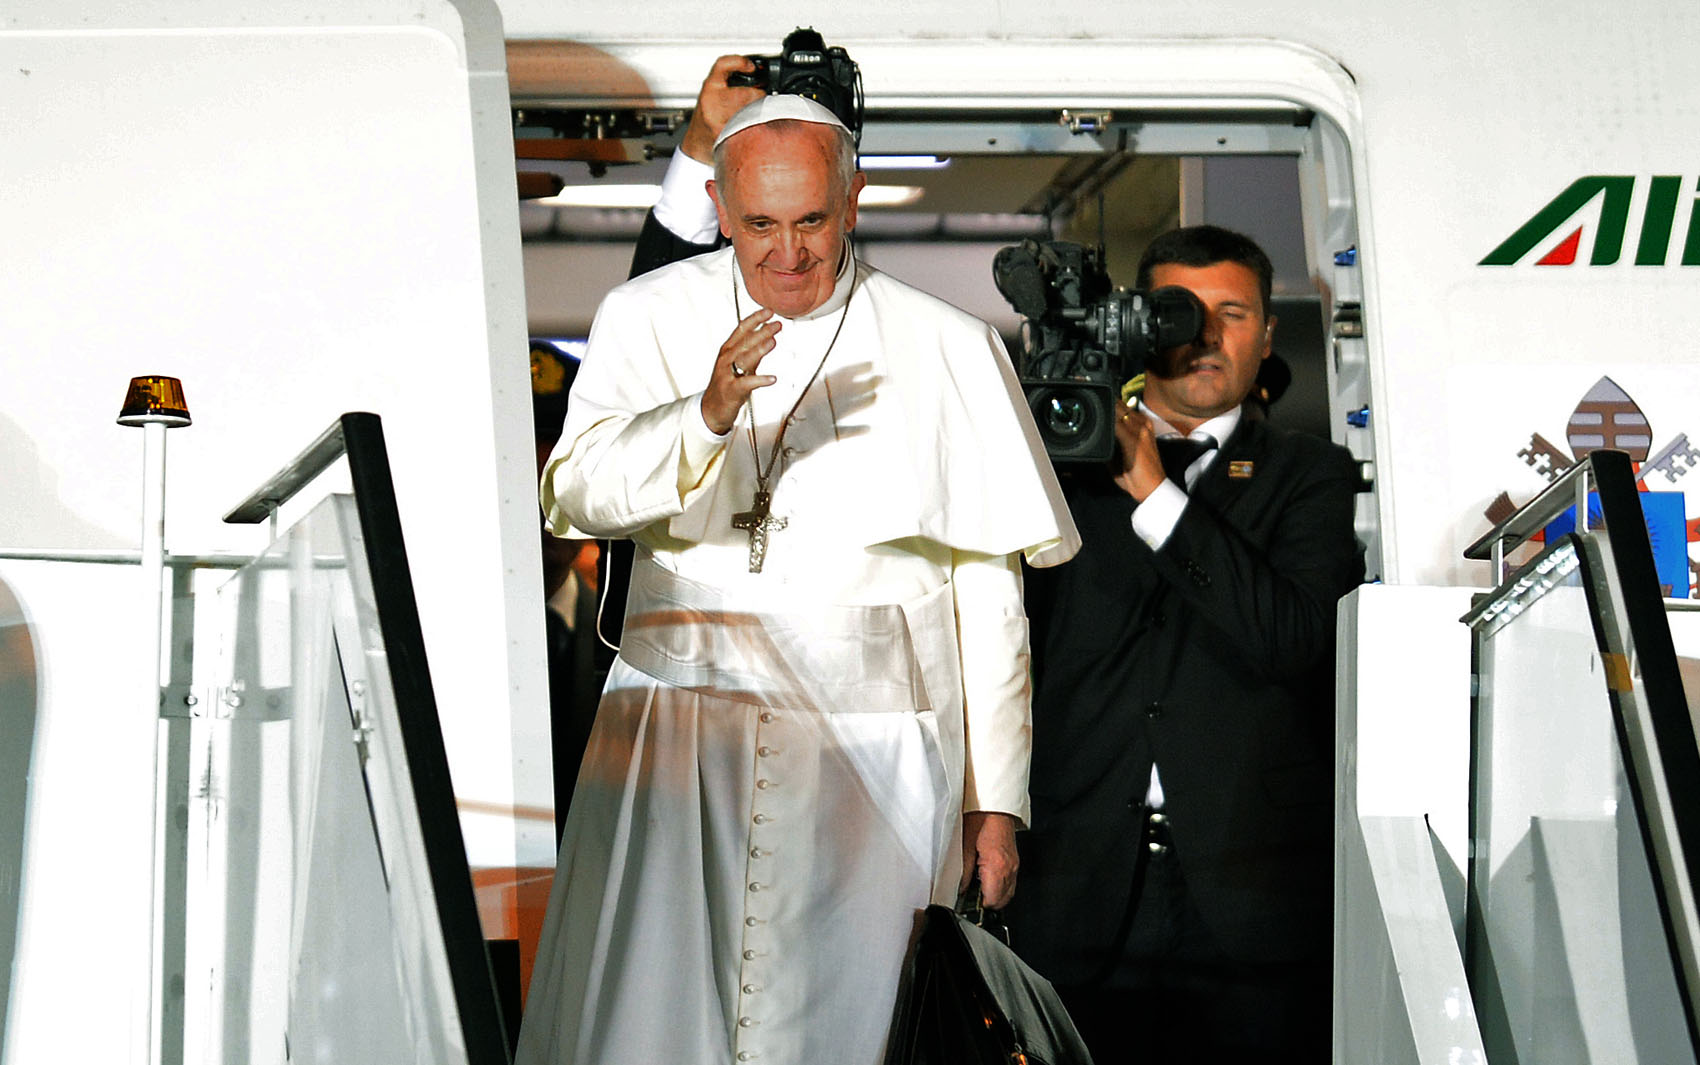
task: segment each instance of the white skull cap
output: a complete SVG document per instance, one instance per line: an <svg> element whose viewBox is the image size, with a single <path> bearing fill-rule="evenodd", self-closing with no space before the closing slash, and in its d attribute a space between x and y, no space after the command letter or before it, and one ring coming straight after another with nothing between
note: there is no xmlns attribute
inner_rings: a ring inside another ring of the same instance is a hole
<svg viewBox="0 0 1700 1065"><path fill-rule="evenodd" d="M847 127L830 109L808 98L793 94L769 94L741 109L724 125L713 145L716 149L730 137L750 127L780 120L792 120L824 124L848 131Z"/></svg>

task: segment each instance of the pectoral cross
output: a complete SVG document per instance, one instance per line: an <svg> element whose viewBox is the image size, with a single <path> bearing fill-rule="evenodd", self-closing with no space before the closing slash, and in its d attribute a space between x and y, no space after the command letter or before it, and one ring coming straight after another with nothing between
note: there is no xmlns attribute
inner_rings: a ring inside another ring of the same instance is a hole
<svg viewBox="0 0 1700 1065"><path fill-rule="evenodd" d="M749 537L749 572L758 573L762 571L766 553L769 530L780 530L786 527L787 519L770 516L771 494L767 491L758 489L755 493L752 508L747 511L734 514L731 524L736 529L748 531Z"/></svg>

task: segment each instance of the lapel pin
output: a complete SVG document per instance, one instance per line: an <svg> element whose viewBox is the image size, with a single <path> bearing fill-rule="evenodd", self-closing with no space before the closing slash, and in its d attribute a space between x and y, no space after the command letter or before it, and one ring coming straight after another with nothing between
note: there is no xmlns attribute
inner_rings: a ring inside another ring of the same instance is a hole
<svg viewBox="0 0 1700 1065"><path fill-rule="evenodd" d="M1253 477L1255 470L1255 463L1251 460L1231 460L1228 465L1228 478L1233 479L1249 479Z"/></svg>

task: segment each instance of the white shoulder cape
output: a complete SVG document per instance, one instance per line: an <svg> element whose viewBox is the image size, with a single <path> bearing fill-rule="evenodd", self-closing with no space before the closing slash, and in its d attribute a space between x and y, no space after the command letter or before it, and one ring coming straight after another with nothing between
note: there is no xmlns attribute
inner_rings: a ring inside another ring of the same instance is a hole
<svg viewBox="0 0 1700 1065"><path fill-rule="evenodd" d="M1078 535L1001 340L991 327L953 306L859 263L840 348L831 359L868 365L872 389L855 414L858 432L844 434L837 446L858 476L845 481L842 534L865 547L916 536L959 550L996 556L1021 551L1033 566L1058 565L1079 550ZM693 398L705 388L720 345L738 322L732 294L733 251L728 249L682 261L635 279L609 292L600 309L572 395L558 458L587 430L607 431L610 419L644 424L644 434L667 433L666 422L676 422L681 432ZM670 539L702 542L712 496L718 485L684 503L633 510L644 523L665 518ZM545 508L550 509L553 493L545 480ZM709 477L717 477L726 464L718 462ZM748 485L723 489L746 494Z"/></svg>

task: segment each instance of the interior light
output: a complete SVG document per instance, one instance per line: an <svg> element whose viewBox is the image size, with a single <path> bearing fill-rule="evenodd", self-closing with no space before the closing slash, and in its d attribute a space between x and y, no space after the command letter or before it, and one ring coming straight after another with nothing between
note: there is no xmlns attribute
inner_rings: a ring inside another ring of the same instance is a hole
<svg viewBox="0 0 1700 1065"><path fill-rule="evenodd" d="M864 170L930 170L946 168L950 163L949 158L932 155L867 155L859 158L860 168Z"/></svg>
<svg viewBox="0 0 1700 1065"><path fill-rule="evenodd" d="M557 195L526 201L550 207L571 207L613 209L629 208L646 209L654 206L661 193L661 186L652 184L597 184L564 187ZM910 205L921 199L924 190L917 186L870 185L865 187L859 199L859 205L866 207L894 207Z"/></svg>
<svg viewBox="0 0 1700 1065"><path fill-rule="evenodd" d="M870 184L863 189L858 199L858 205L862 207L898 207L912 205L921 199L924 191L920 186L874 185Z"/></svg>
<svg viewBox="0 0 1700 1065"><path fill-rule="evenodd" d="M534 203L552 207L635 208L648 209L660 198L661 188L658 184L593 184L564 187L557 195L528 201Z"/></svg>

